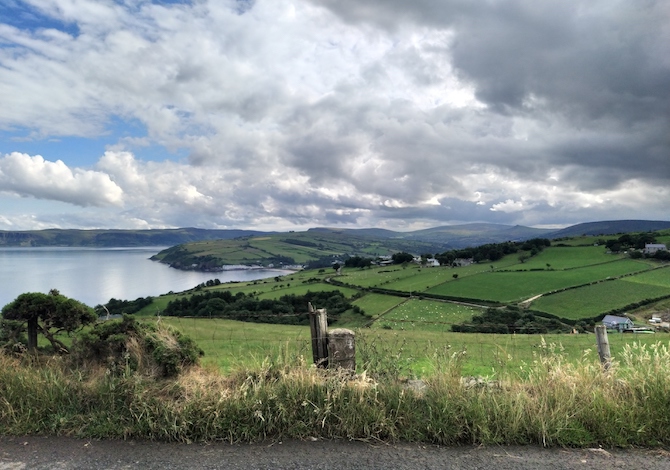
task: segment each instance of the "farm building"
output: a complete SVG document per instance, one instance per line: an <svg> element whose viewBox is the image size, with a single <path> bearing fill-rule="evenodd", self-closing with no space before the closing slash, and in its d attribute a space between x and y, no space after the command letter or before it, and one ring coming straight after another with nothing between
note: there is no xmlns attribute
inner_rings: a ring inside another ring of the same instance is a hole
<svg viewBox="0 0 670 470"><path fill-rule="evenodd" d="M667 251L667 248L665 244L645 244L644 253L647 254L653 254L657 252L658 251Z"/></svg>
<svg viewBox="0 0 670 470"><path fill-rule="evenodd" d="M605 325L607 329L615 329L619 331L623 331L624 329L628 329L633 327L633 322L629 318L612 315L607 315L602 319L602 324Z"/></svg>

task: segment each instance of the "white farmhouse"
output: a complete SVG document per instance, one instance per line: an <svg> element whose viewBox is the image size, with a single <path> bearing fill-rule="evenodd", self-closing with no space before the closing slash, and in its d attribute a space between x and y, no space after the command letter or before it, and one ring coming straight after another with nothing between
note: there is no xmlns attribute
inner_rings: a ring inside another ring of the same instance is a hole
<svg viewBox="0 0 670 470"><path fill-rule="evenodd" d="M646 254L650 254L652 255L658 251L667 251L667 248L665 244L645 244L644 253Z"/></svg>

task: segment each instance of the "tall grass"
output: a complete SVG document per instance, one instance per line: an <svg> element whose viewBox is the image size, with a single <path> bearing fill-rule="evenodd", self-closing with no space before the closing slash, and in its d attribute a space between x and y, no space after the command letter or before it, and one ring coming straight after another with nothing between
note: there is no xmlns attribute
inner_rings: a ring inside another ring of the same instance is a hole
<svg viewBox="0 0 670 470"><path fill-rule="evenodd" d="M368 362L369 369L357 375L316 369L299 356L284 353L222 376L213 370L195 368L173 380L156 380L131 372L114 376L103 369L81 371L72 369L62 360L36 362L0 356L0 428L5 435L52 434L92 437L137 438L186 442L220 440L240 442L287 438L332 438L423 442L445 444L538 444L548 446L666 446L670 444L670 353L666 344L626 346L608 372L604 372L597 360L586 353L579 360L567 362L558 347L544 344L531 362L492 381L464 379L461 374L462 352L445 348L433 355L433 374L425 379L425 387L415 390L390 375L381 374L389 364Z"/></svg>

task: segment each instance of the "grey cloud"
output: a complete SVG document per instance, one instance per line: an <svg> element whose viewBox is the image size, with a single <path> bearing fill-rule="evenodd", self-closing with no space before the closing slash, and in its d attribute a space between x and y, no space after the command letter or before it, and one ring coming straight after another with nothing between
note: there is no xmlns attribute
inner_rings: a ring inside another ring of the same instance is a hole
<svg viewBox="0 0 670 470"><path fill-rule="evenodd" d="M545 143L544 148L537 148L536 170L558 165L574 164L601 168L605 174L610 167L622 171L609 181L613 188L627 173L651 178L651 173L668 175L670 112L670 64L667 53L669 10L664 2L625 3L614 6L609 2L538 2L523 0L507 2L480 2L324 1L315 0L350 22L368 22L392 30L411 24L420 24L455 32L449 52L456 72L465 80L474 85L476 98L488 105L487 118L495 123L497 114L507 120L520 118L545 123L544 129L550 137L536 136ZM512 168L524 150L523 143L505 142L495 164ZM478 160L486 160L492 149L479 155ZM562 140L552 140L551 134L562 133ZM475 139L470 144L473 149L482 149ZM607 185L604 177L597 186Z"/></svg>

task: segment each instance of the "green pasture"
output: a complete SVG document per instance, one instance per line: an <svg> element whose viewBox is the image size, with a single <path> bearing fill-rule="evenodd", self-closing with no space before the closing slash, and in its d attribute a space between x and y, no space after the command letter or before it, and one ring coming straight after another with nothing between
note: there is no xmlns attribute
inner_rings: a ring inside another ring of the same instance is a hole
<svg viewBox="0 0 670 470"><path fill-rule="evenodd" d="M346 268L342 270L342 275L335 278L346 283L362 287L377 287L407 291L414 290L423 291L432 283L439 281L444 282L452 280L455 273L460 278L483 273L498 269L506 269L519 263L518 254L507 256L495 262L476 264L456 268L446 267L424 267L414 264L409 264L405 266L394 265L364 269L354 268Z"/></svg>
<svg viewBox="0 0 670 470"><path fill-rule="evenodd" d="M474 308L452 303L412 298L394 308L376 320L372 325L373 330L379 328L398 330L419 330L447 332L451 330L451 325L468 321L472 319L473 314L480 313L481 309Z"/></svg>
<svg viewBox="0 0 670 470"><path fill-rule="evenodd" d="M656 285L670 288L670 265L657 269L633 276L627 277L624 279L628 282Z"/></svg>
<svg viewBox="0 0 670 470"><path fill-rule="evenodd" d="M375 317L393 308L399 304L407 300L406 298L386 295L371 293L367 293L362 297L355 300L353 304L364 310L365 314L368 316Z"/></svg>
<svg viewBox="0 0 670 470"><path fill-rule="evenodd" d="M408 273L404 276L399 276L394 280L388 281L379 286L387 289L396 290L407 292L423 292L442 283L447 282L454 281L454 274L458 275L457 279L489 272L499 269L506 269L514 266L519 263L518 256L509 255L504 258L494 263L490 263L472 264L468 266L458 267L454 268L450 267L440 267L414 268L414 271Z"/></svg>
<svg viewBox="0 0 670 470"><path fill-rule="evenodd" d="M577 247L551 247L547 248L524 263L516 266L511 269L553 269L557 270L581 267L614 261L622 258L626 255L620 254L607 254L605 246L579 246Z"/></svg>
<svg viewBox="0 0 670 470"><path fill-rule="evenodd" d="M337 286L330 284L323 283L305 284L298 284L288 283L291 285L286 285L270 291L261 292L258 296L259 299L278 299L283 296L288 295L295 295L297 296L304 295L308 292L318 292L323 291L327 292L336 291L340 291L345 297L350 298L355 295L358 291L349 288Z"/></svg>
<svg viewBox="0 0 670 470"><path fill-rule="evenodd" d="M466 277L442 284L427 290L427 293L493 301L500 301L505 302L520 301L552 291L628 274L643 270L648 267L644 264L631 260L621 260L615 262L562 271L544 271L490 272L475 276Z"/></svg>
<svg viewBox="0 0 670 470"><path fill-rule="evenodd" d="M568 239L558 240L553 240L551 245L558 245L556 244L566 245L571 247L584 246L592 246L600 240L608 241L606 240L617 238L617 236L607 235L602 236L586 236L572 237Z"/></svg>
<svg viewBox="0 0 670 470"><path fill-rule="evenodd" d="M138 316L154 316L158 314L164 310L167 306L169 302L182 296L175 294L166 294L158 297L154 297L152 303L148 305L140 310L134 315Z"/></svg>
<svg viewBox="0 0 670 470"><path fill-rule="evenodd" d="M670 295L670 286L666 287L629 281L633 277L603 282L566 291L551 295L544 296L534 301L531 306L532 309L546 312L564 318L577 320L583 318L589 318L650 298L655 298L665 295Z"/></svg>
<svg viewBox="0 0 670 470"><path fill-rule="evenodd" d="M656 239L657 243L661 243L666 244L666 246L670 245L670 230L666 229L666 230L657 231L656 234Z"/></svg>
<svg viewBox="0 0 670 470"><path fill-rule="evenodd" d="M424 376L431 373L434 358L438 355L464 351L462 375L467 376L495 376L502 373L522 373L522 368L536 360L542 355L552 354L552 348L563 353L568 361L576 361L585 354L597 358L594 334L570 335L501 335L471 334L418 330L395 331L382 329L356 329L356 350L362 353L365 348L372 349L396 361L405 369L408 376ZM261 363L265 358L274 359L287 354L294 357L300 355L308 361L312 360L309 326L274 325L247 323L229 320L163 317L160 321L170 324L195 340L205 352L203 364L221 369L224 373L242 366L248 366ZM609 340L612 353L615 360L625 344L635 342L649 344L660 341L668 343L669 335L660 333L655 335L641 335L609 334Z"/></svg>
<svg viewBox="0 0 670 470"><path fill-rule="evenodd" d="M334 278L339 281L361 287L387 287L389 284L398 280L416 276L420 272L421 268L415 264L411 264L404 267L398 265L377 267L367 269L353 268L347 268L342 270L342 275Z"/></svg>
<svg viewBox="0 0 670 470"><path fill-rule="evenodd" d="M382 287L394 290L398 290L408 292L420 292L440 284L457 272L454 268L440 267L432 267L430 268L424 268L416 271L415 275L403 278L386 284Z"/></svg>
<svg viewBox="0 0 670 470"><path fill-rule="evenodd" d="M275 255L279 254L293 258L296 263L305 263L314 258L324 255L333 254L337 254L342 251L337 250L333 250L331 246L327 249L320 249L317 247L309 247L285 243L278 239L270 238L259 238L248 241L250 246L267 254Z"/></svg>
<svg viewBox="0 0 670 470"><path fill-rule="evenodd" d="M365 269L355 268L346 268L342 270L342 274L336 277L335 280L362 287L387 287L387 285L395 281L409 277L413 277L419 273L421 268L418 265L412 264L404 267L399 265L395 265L380 267L374 267Z"/></svg>
<svg viewBox="0 0 670 470"><path fill-rule="evenodd" d="M301 326L251 323L220 319L204 319L172 317L162 317L160 321L170 324L194 340L205 353L203 360L203 365L215 366L223 371L229 371L238 367L251 365L262 362L266 358L274 358L279 355L287 352L292 355L302 355L311 358L311 349L310 332L308 326Z"/></svg>
<svg viewBox="0 0 670 470"><path fill-rule="evenodd" d="M214 240L210 241L206 241L191 243L183 245L189 253L198 256L211 256L227 260L228 264L247 264L253 261L272 257L273 255L248 245L246 241L238 240Z"/></svg>

